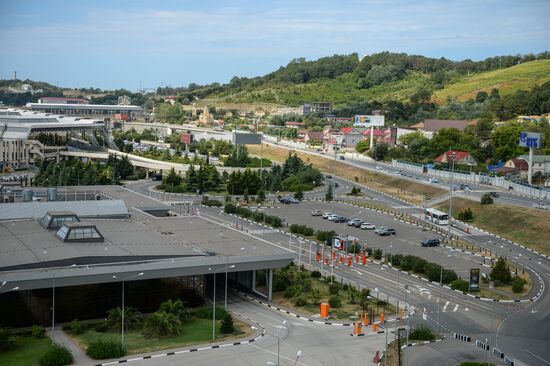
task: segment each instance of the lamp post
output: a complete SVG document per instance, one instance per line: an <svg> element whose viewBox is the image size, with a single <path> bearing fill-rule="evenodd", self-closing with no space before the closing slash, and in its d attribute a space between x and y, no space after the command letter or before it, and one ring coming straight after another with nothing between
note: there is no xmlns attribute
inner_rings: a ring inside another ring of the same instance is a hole
<svg viewBox="0 0 550 366"><path fill-rule="evenodd" d="M407 338L406 342L407 346L405 350L406 354L405 353L406 361L406 366L409 366L408 347L410 328L410 307L409 298L410 290L408 290L408 286L409 285L405 284L406 297L407 309Z"/></svg>
<svg viewBox="0 0 550 366"><path fill-rule="evenodd" d="M452 151L448 158L451 159L452 165L451 164L450 183L449 210L448 217L449 223L447 236L449 241L451 240L451 232L452 214L452 210L453 188L453 182L454 168L456 156L456 152Z"/></svg>
<svg viewBox="0 0 550 366"><path fill-rule="evenodd" d="M224 306L226 311L227 309L227 299L228 281L228 268L234 268L236 267L234 264L230 266L228 266L228 256L226 256L226 262L225 281L225 302ZM241 250L245 249L244 248L244 247L240 249Z"/></svg>
<svg viewBox="0 0 550 366"><path fill-rule="evenodd" d="M301 356L302 355L302 351L300 350L298 350L297 353L296 360L295 358L294 366L296 365L298 360Z"/></svg>
<svg viewBox="0 0 550 366"><path fill-rule="evenodd" d="M121 346L124 347L124 332L125 310L125 281L134 278L142 276L145 272L141 272L141 273L123 278L121 278L122 286L122 292L121 297L122 297L121 318ZM113 278L118 279L118 277L114 275L113 274Z"/></svg>

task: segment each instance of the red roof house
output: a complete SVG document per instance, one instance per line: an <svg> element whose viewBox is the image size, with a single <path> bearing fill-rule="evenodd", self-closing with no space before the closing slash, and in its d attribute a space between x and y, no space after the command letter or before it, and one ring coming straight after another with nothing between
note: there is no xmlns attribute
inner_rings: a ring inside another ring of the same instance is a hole
<svg viewBox="0 0 550 366"><path fill-rule="evenodd" d="M445 153L435 159L434 162L437 164L444 164L448 163L453 160L453 155L455 155L454 160L456 164L461 164L465 165L476 166L477 163L470 153L461 151L446 151Z"/></svg>

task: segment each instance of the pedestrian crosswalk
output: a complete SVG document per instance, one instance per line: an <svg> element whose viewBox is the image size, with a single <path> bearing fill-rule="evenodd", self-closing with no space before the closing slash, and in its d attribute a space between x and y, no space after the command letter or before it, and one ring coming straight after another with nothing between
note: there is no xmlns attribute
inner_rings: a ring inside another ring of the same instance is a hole
<svg viewBox="0 0 550 366"><path fill-rule="evenodd" d="M412 290L417 293L418 293L426 298L429 302L433 302L434 304L438 304L440 300L436 293L435 297L429 289L422 287L418 285L414 285L417 287ZM457 313L460 309L460 305L448 300L442 299L440 304L442 312L450 312ZM468 308L464 308L463 311L468 311Z"/></svg>

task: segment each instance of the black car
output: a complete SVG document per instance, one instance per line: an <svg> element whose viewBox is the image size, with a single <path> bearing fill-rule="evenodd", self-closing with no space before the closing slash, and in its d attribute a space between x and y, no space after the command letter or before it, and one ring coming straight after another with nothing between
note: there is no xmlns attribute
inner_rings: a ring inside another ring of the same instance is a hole
<svg viewBox="0 0 550 366"><path fill-rule="evenodd" d="M151 178L153 182L154 181L161 181L162 179L162 175L160 174L153 174Z"/></svg>
<svg viewBox="0 0 550 366"><path fill-rule="evenodd" d="M336 223L343 223L347 222L348 219L346 217L342 216L339 216L332 220L332 221Z"/></svg>
<svg viewBox="0 0 550 366"><path fill-rule="evenodd" d="M437 246L440 244L440 240L437 238L429 238L422 241L421 244L422 247L428 247Z"/></svg>
<svg viewBox="0 0 550 366"><path fill-rule="evenodd" d="M328 179L332 179L332 175L326 175L324 176Z"/></svg>
<svg viewBox="0 0 550 366"><path fill-rule="evenodd" d="M283 197L279 199L279 202L285 204L290 204L292 203L290 199L285 197Z"/></svg>
<svg viewBox="0 0 550 366"><path fill-rule="evenodd" d="M495 197L493 198L497 198L499 197L499 193L497 192L492 191L491 193L490 191L490 196Z"/></svg>

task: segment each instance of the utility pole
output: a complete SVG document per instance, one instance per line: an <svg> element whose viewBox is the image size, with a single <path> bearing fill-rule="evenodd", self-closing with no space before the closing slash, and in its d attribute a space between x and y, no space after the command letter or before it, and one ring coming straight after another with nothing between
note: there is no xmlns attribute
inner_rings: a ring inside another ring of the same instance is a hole
<svg viewBox="0 0 550 366"><path fill-rule="evenodd" d="M452 209L453 187L454 163L455 163L456 156L456 152L455 151L451 151L449 155L449 159L453 160L452 161L450 176L450 190L449 205L448 222L449 220L447 238L450 242L451 238Z"/></svg>

